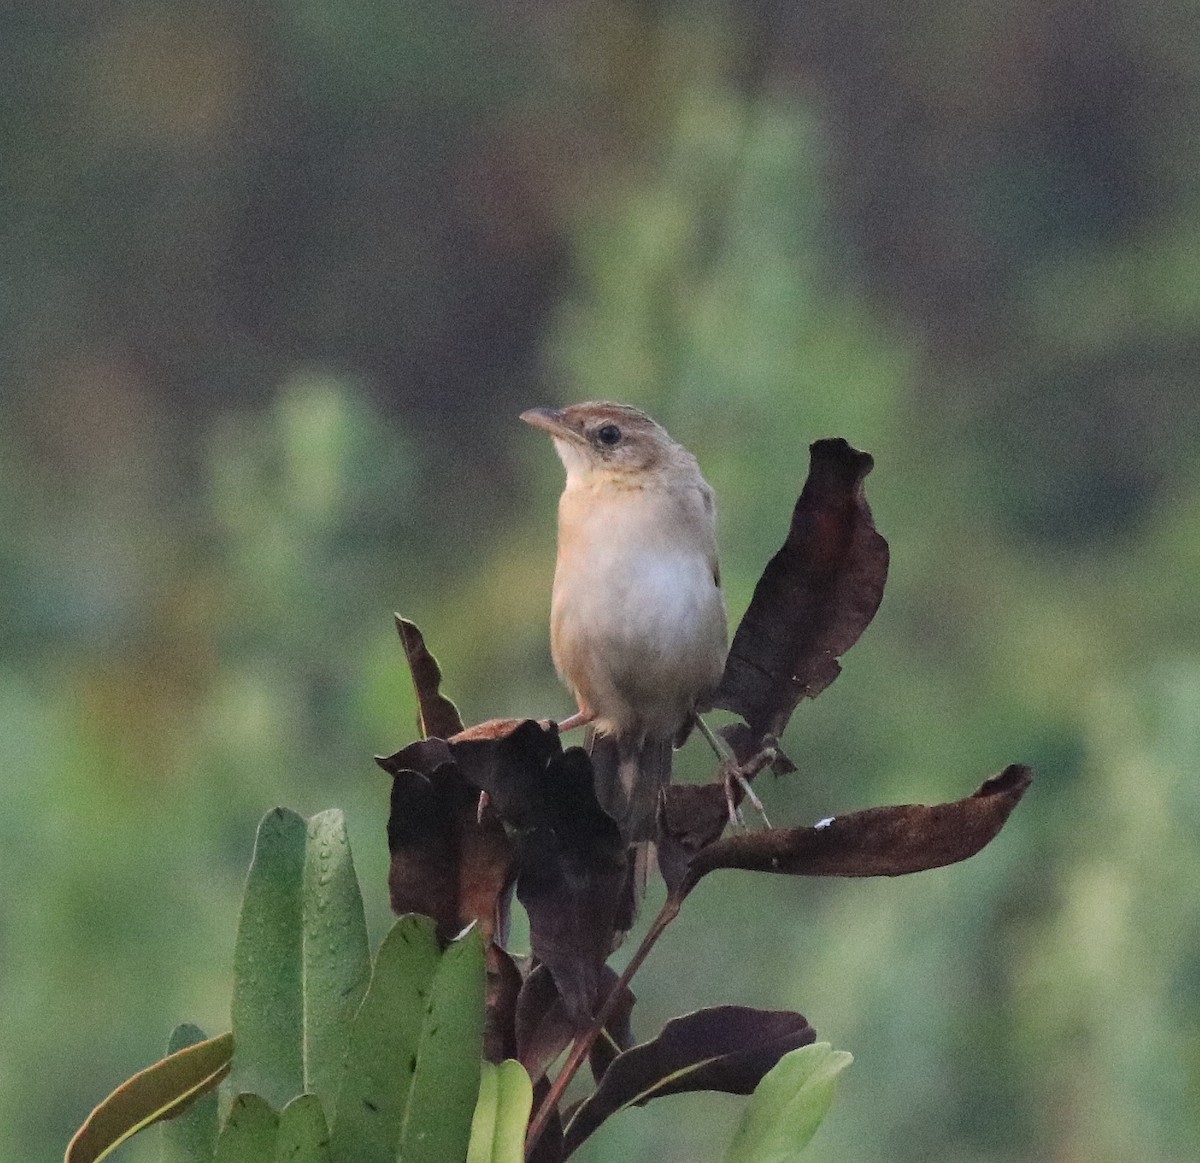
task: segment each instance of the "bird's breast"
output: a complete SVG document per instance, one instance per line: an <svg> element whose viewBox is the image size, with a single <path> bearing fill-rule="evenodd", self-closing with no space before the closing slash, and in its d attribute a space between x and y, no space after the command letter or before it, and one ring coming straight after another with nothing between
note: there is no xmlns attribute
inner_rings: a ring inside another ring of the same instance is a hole
<svg viewBox="0 0 1200 1163"><path fill-rule="evenodd" d="M613 728L622 732L632 721L651 735L670 736L684 722L698 699L706 697L719 679L728 644L723 598L714 578L714 534L711 514L704 508L701 496L656 495L652 490L580 490L578 495L565 492L560 509L559 548L552 611L552 647L557 667L580 699Z"/></svg>

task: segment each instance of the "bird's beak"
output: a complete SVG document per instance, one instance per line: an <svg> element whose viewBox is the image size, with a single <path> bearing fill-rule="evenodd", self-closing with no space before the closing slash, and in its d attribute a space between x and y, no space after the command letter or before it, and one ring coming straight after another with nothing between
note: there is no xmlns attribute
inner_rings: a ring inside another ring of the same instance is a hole
<svg viewBox="0 0 1200 1163"><path fill-rule="evenodd" d="M552 437L565 439L578 443L587 443L581 432L567 424L563 410L544 407L538 407L527 410L520 415L521 420L547 433Z"/></svg>

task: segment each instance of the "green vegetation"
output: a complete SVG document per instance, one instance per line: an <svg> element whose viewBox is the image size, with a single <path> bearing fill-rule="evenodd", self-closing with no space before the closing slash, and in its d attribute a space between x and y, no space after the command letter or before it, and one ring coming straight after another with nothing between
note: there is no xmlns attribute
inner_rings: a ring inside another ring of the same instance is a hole
<svg viewBox="0 0 1200 1163"><path fill-rule="evenodd" d="M401 608L429 634L467 719L568 711L547 659L557 468L515 414L528 405L607 394L646 407L697 454L720 499L723 574L734 619L781 535L814 438L839 434L875 456L871 503L893 555L884 606L833 688L797 713L784 744L801 771L759 784L774 823L803 822L881 802L950 799L1012 759L1034 765L1040 779L997 843L961 868L870 884L732 876L690 904L639 987L641 1034L680 1010L724 1000L798 1010L857 1060L806 1159L967 1163L1067 1158L1175 1163L1200 1140L1200 780L1198 364L1197 54L1180 53L1191 12L1174 2L1147 13L1128 0L1095 12L931 4L901 23L890 6L864 3L758 26L705 5L595 4L513 16L487 6L436 6L411 23L348 4L332 29L316 5L119 5L89 16L62 2L0 15L8 116L0 132L4 432L0 432L0 766L0 851L8 887L0 913L0 1158L54 1159L98 1097L154 1059L180 1017L226 1029L235 919L255 821L274 804L346 809L375 946L385 931L387 781L369 759L412 737L415 708L389 619ZM685 1095L614 1121L578 1152L583 1162L705 1159L733 1137L740 1100ZM135 1139L124 1158L157 1158Z"/></svg>
<svg viewBox="0 0 1200 1163"><path fill-rule="evenodd" d="M120 1085L94 1109L67 1147L65 1163L99 1163L150 1126L160 1122L164 1163L522 1163L534 1149L533 1082L519 1061L482 1062L489 1038L528 1052L540 1025L553 1026L557 986L523 991L490 981L484 962L508 960L496 945L486 949L481 926L472 925L446 944L439 939L435 919L407 913L394 923L372 960L367 952L362 900L341 812L331 809L309 820L277 807L260 822L238 926L232 1001L233 1031L207 1040L194 1025L176 1026L165 1057ZM571 1153L607 1116L665 1094L698 1089L755 1094L727 1157L729 1163L784 1163L804 1148L829 1108L837 1073L851 1062L850 1055L812 1044L813 1032L801 1015L718 1007L673 1020L658 1038L608 1058L601 1084L577 1112L588 1129L563 1137L557 1126L549 1159Z"/></svg>

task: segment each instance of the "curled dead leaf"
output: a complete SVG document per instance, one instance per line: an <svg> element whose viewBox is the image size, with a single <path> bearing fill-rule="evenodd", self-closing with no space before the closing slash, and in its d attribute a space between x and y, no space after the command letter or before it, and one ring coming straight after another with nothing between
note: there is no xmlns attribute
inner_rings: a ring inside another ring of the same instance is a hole
<svg viewBox="0 0 1200 1163"><path fill-rule="evenodd" d="M855 643L874 616L881 601L888 568L888 542L875 530L863 485L874 459L840 439L818 440L810 446L810 472L794 509L786 542L767 565L735 635L713 705L741 714L757 737L781 735L799 700L822 692L840 673L839 657Z"/></svg>
<svg viewBox="0 0 1200 1163"><path fill-rule="evenodd" d="M902 875L949 865L973 856L996 836L1031 783L1032 771L1023 765L1013 765L987 781L972 795L959 801L934 805L903 805L873 808L825 820L812 827L776 828L725 837L696 852L678 892L684 896L704 876L717 869L730 868L792 875L857 877Z"/></svg>

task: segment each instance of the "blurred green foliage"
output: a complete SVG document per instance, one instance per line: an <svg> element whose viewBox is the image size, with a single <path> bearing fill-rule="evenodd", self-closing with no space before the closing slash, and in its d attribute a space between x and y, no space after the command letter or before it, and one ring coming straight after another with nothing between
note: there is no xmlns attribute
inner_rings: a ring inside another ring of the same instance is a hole
<svg viewBox="0 0 1200 1163"><path fill-rule="evenodd" d="M50 2L0 14L1 188L0 573L8 603L0 631L0 858L8 887L0 913L0 1157L53 1158L94 1101L153 1058L177 1020L224 1029L237 901L257 819L272 804L346 808L375 938L384 929L386 780L369 759L411 739L415 713L389 615L398 608L420 623L467 718L567 711L546 656L557 464L514 417L529 404L607 395L646 407L697 454L721 501L723 566L734 619L785 528L812 438L842 434L877 457L867 490L894 557L884 606L833 688L796 716L786 744L801 772L764 788L773 821L805 821L871 803L955 798L1011 760L1035 764L1040 779L999 840L969 864L893 882L797 883L730 874L697 892L639 985L639 1032L683 1008L727 1001L798 1009L857 1061L809 1155L815 1161L1184 1160L1200 1138L1200 783L1200 611L1189 582L1200 574L1199 80L1187 3L1000 5L613 3L204 4ZM732 1135L738 1100L682 1097L614 1123L579 1158L705 1160ZM690 745L680 766L699 776L708 760Z"/></svg>

